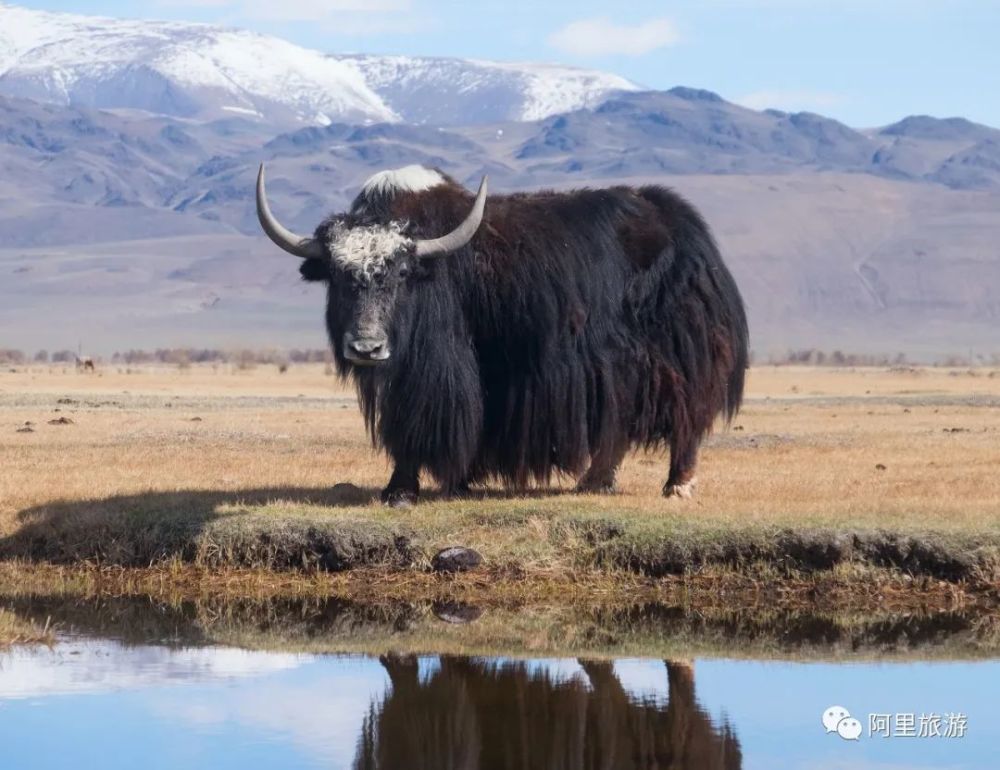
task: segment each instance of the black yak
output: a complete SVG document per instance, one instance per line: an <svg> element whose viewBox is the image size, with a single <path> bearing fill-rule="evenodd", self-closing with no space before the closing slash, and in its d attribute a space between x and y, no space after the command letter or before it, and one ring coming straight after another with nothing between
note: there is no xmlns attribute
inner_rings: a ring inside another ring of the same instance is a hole
<svg viewBox="0 0 1000 770"><path fill-rule="evenodd" d="M742 299L705 222L689 202L659 185L486 196L485 177L476 197L440 171L417 166L376 174L364 186L347 212L329 217L307 238L285 230L268 208L262 165L257 185L257 209L262 228L277 245L304 260L299 270L306 280L328 283L326 322L339 373L353 378L372 441L392 458L395 468L381 498L390 505L416 501L421 470L429 471L448 495L464 493L471 483L494 478L516 487L549 480L554 472L580 475L579 491L612 492L618 467L629 447L670 447L670 464L664 495L690 497L699 444L719 414L730 420L740 406L748 357L748 332Z"/></svg>

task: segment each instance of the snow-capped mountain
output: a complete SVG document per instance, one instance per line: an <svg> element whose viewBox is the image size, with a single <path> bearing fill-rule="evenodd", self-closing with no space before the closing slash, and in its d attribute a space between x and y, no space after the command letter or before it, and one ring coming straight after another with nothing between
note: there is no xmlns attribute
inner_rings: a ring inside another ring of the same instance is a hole
<svg viewBox="0 0 1000 770"><path fill-rule="evenodd" d="M354 67L279 39L243 31L186 23L131 21L41 12L0 4L0 94L74 106L105 108L136 108L162 114L202 119L241 115L281 124L293 120L323 124L336 120L362 121L393 121L399 118L367 85Z"/></svg>
<svg viewBox="0 0 1000 770"><path fill-rule="evenodd" d="M638 91L640 87L627 79L608 73L549 64L513 63L445 58L390 56L351 55L335 57L338 61L357 68L367 84L406 122L463 125L512 121L531 121L595 105L616 91Z"/></svg>
<svg viewBox="0 0 1000 770"><path fill-rule="evenodd" d="M328 55L261 34L200 24L122 20L35 11L0 3L0 94L77 107L139 109L158 114L202 120L238 116L273 125L391 122L425 122L463 124L535 119L591 105L615 90L637 90L637 85L614 75L565 67L427 58Z"/></svg>

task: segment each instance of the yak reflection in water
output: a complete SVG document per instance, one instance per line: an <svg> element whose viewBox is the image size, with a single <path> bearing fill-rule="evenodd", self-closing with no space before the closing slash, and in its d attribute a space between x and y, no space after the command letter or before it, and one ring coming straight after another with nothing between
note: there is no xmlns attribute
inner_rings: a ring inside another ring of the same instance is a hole
<svg viewBox="0 0 1000 770"><path fill-rule="evenodd" d="M363 727L354 766L358 770L409 768L416 770L454 770L504 768L557 770L561 768L713 770L738 770L742 763L739 742L729 724L716 725L696 703L693 669L689 663L666 661L669 700L637 699L627 694L609 661L579 661L589 683L579 677L557 682L543 669L519 663L441 656L439 669L421 679L415 656L384 656L380 659L392 683L383 700L373 705Z"/></svg>

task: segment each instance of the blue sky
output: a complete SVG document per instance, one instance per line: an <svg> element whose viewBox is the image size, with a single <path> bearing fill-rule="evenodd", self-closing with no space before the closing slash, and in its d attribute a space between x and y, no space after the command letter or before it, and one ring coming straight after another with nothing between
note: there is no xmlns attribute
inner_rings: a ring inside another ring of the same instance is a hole
<svg viewBox="0 0 1000 770"><path fill-rule="evenodd" d="M860 128L888 123L908 114L959 115L1000 127L1000 0L676 0L672 2L587 0L506 0L490 2L451 0L156 0L140 5L127 0L22 0L18 5L56 11L211 22L250 28L329 52L373 52L561 62L613 71L654 89L683 85L707 88L748 106L819 111Z"/></svg>

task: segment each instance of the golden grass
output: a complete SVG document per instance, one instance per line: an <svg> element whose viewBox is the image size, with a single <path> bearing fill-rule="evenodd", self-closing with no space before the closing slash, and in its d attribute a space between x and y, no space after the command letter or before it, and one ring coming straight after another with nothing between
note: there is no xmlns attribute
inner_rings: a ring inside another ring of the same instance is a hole
<svg viewBox="0 0 1000 770"><path fill-rule="evenodd" d="M0 608L0 650L16 645L54 644L55 638L54 632L48 619L41 625L32 620L24 618L6 609Z"/></svg>
<svg viewBox="0 0 1000 770"><path fill-rule="evenodd" d="M497 569L566 575L602 556L620 565L651 543L723 543L738 531L765 538L780 530L871 531L880 529L946 538L957 545L999 542L1000 519L1000 374L993 370L757 368L750 372L747 404L731 429L718 432L703 448L697 497L692 501L664 500L659 494L666 472L666 456L637 453L627 458L620 475L621 495L605 497L571 495L572 478L555 484L557 495L491 496L484 500L444 501L430 497L411 511L389 511L369 502L388 477L388 461L371 451L351 392L317 366L293 366L286 375L269 366L247 371L195 366L187 370L145 367L128 374L110 368L91 376L55 366L0 373L0 537L57 531L65 538L85 538L88 530L114 539L116 529L96 526L126 520L158 537L157 523L174 515L199 531L210 522L217 537L204 547L244 548L246 529L313 525L375 524L388 533L415 535L425 549L457 543L477 546ZM603 528L618 521L628 525L626 542L603 554ZM338 481L359 487L330 493ZM73 420L71 425L49 425L60 416ZM28 421L33 432L17 432Z"/></svg>

